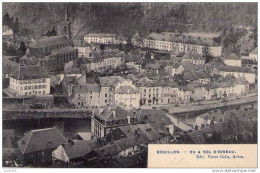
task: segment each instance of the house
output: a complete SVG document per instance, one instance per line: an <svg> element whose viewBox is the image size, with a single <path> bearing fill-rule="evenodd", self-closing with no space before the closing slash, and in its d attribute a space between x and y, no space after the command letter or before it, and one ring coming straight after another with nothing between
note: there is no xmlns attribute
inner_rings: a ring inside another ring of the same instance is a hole
<svg viewBox="0 0 260 173"><path fill-rule="evenodd" d="M206 84L210 82L211 81L211 77L210 74L206 73L208 72L196 71L186 71L188 72L184 72L182 76L183 80L189 82L196 82L202 84Z"/></svg>
<svg viewBox="0 0 260 173"><path fill-rule="evenodd" d="M41 66L35 65L27 65L25 66L19 66L17 70L12 73L10 77L10 82L9 89L11 89L16 96L24 96L45 95L49 95L50 93L50 78L48 73Z"/></svg>
<svg viewBox="0 0 260 173"><path fill-rule="evenodd" d="M78 57L90 58L90 55L92 51L99 51L99 46L95 46L94 44L88 44L85 42L83 42L79 44L75 44L75 48L78 49Z"/></svg>
<svg viewBox="0 0 260 173"><path fill-rule="evenodd" d="M32 130L26 133L25 134L18 142L18 148L21 150L23 158L22 159L25 164L23 165L32 165L37 166L49 165L52 161L52 153L56 148L62 144L66 143L66 140L60 132L54 127L52 128L48 128L42 129Z"/></svg>
<svg viewBox="0 0 260 173"><path fill-rule="evenodd" d="M52 157L54 158L55 162L59 161L63 163L70 164L76 164L82 162L87 154L88 154L92 151L99 146L96 139L94 139L86 141L82 140L78 141L68 140L68 142L61 145L55 150L52 153Z"/></svg>
<svg viewBox="0 0 260 173"><path fill-rule="evenodd" d="M177 74L182 74L184 71L184 66L183 65L179 63L177 63L173 64L173 65L169 67L169 74L172 76L179 75Z"/></svg>
<svg viewBox="0 0 260 173"><path fill-rule="evenodd" d="M109 71L118 69L119 68L124 68L125 64L125 56L123 52L116 50L106 50L102 51L97 51L93 52L90 54L90 58L88 58L88 62L85 64L87 72L91 72L91 71L104 73Z"/></svg>
<svg viewBox="0 0 260 173"><path fill-rule="evenodd" d="M120 76L108 76L104 77L100 77L98 78L101 88L101 105L105 105L104 106L115 104L115 89L117 85L124 86L132 86L133 88L133 83L132 85L131 81L128 81ZM125 84L121 85L119 85L123 83Z"/></svg>
<svg viewBox="0 0 260 173"><path fill-rule="evenodd" d="M249 59L254 61L257 62L258 60L257 55L258 51L257 46L256 48L252 50L249 54Z"/></svg>
<svg viewBox="0 0 260 173"><path fill-rule="evenodd" d="M241 67L241 58L236 55L235 53L232 53L230 54L226 57L224 59L224 63L229 66L237 66Z"/></svg>
<svg viewBox="0 0 260 173"><path fill-rule="evenodd" d="M115 103L123 107L127 110L135 109L139 109L140 105L140 92L136 86L132 84L132 81L125 80L124 82L120 83L117 84L114 91L115 97Z"/></svg>
<svg viewBox="0 0 260 173"><path fill-rule="evenodd" d="M106 106L105 108L101 108L98 110L93 110L93 114L91 117L91 131L95 137L100 138L105 136L109 134L112 129L122 126L123 126L131 124L135 124L137 121L137 116L136 112L130 112L116 105L111 105L113 106Z"/></svg>
<svg viewBox="0 0 260 173"><path fill-rule="evenodd" d="M127 44L127 42L125 38L115 35L117 34L101 33L90 33L84 36L84 41L89 44L93 43L106 44Z"/></svg>
<svg viewBox="0 0 260 173"><path fill-rule="evenodd" d="M182 62L189 62L196 65L205 64L205 57L201 57L203 56L197 53L186 53L182 58Z"/></svg>
<svg viewBox="0 0 260 173"><path fill-rule="evenodd" d="M231 66L223 66L219 68L219 74L224 77L228 76L226 75L231 75L235 77L236 78L242 77L246 79L250 84L254 84L256 80L256 76L254 72L253 72L251 68L247 67L239 67L235 66L237 67Z"/></svg>
<svg viewBox="0 0 260 173"><path fill-rule="evenodd" d="M168 32L156 33L154 32L149 34L146 38L142 40L140 36L136 35L132 38L132 43L136 46L143 47L160 50L163 51L173 52L177 52L177 54L183 53L194 52L199 53L200 55L204 55L205 49L208 49L209 53L214 57L220 57L221 55L221 46L220 42L221 38L221 33L202 33L204 32L196 33L178 33Z"/></svg>
<svg viewBox="0 0 260 173"><path fill-rule="evenodd" d="M9 26L5 25L4 24L3 29L2 33L3 31L2 35L5 36L13 36L14 35L13 31Z"/></svg>

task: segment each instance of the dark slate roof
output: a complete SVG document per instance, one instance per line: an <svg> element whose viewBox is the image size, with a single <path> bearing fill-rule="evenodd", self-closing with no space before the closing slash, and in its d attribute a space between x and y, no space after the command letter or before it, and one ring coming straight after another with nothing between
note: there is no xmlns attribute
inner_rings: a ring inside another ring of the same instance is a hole
<svg viewBox="0 0 260 173"><path fill-rule="evenodd" d="M187 53L181 58L184 59L192 59L201 60L205 60L205 57L203 57L199 54L195 52L191 52L193 53Z"/></svg>
<svg viewBox="0 0 260 173"><path fill-rule="evenodd" d="M109 156L112 156L119 153L120 152L121 152L119 148L114 144L109 144L111 145L107 145L105 146L94 150L99 157L101 158L105 158Z"/></svg>
<svg viewBox="0 0 260 173"><path fill-rule="evenodd" d="M23 138L22 138L18 141L18 145L20 149L23 154L28 153L44 150L49 149L55 148L62 144L66 143L66 140L60 132L54 127L52 128L40 129L36 130L32 130L25 134Z"/></svg>
<svg viewBox="0 0 260 173"><path fill-rule="evenodd" d="M134 87L128 86L121 86L115 90L115 94L134 94L138 93L138 90L133 88Z"/></svg>
<svg viewBox="0 0 260 173"><path fill-rule="evenodd" d="M134 136L132 136L132 137L120 139L121 140L114 141L114 144L122 151L123 151L134 146L138 144L137 141L136 141Z"/></svg>
<svg viewBox="0 0 260 173"><path fill-rule="evenodd" d="M114 37L112 38L116 37L116 34L106 33L90 33L84 36L87 37Z"/></svg>
<svg viewBox="0 0 260 173"><path fill-rule="evenodd" d="M106 121L112 120L125 119L126 119L128 115L131 116L133 115L127 111L119 106L115 105L111 105L113 106L108 106L104 108L103 112L99 113L96 113L96 115L100 117L102 119ZM115 116L114 118L113 111L115 111Z"/></svg>
<svg viewBox="0 0 260 173"><path fill-rule="evenodd" d="M55 49L54 48L51 52L52 55L61 55L73 52L77 51L76 50L76 49L72 47L66 46L66 47Z"/></svg>
<svg viewBox="0 0 260 173"><path fill-rule="evenodd" d="M242 59L238 57L235 53L232 53L228 55L225 59L231 59L236 60L240 60Z"/></svg>
<svg viewBox="0 0 260 173"><path fill-rule="evenodd" d="M140 113L138 117L138 121L140 122L151 123L164 123L166 125L172 124L172 123L169 117L168 118L162 110L154 109L142 109L141 108Z"/></svg>
<svg viewBox="0 0 260 173"><path fill-rule="evenodd" d="M10 74L16 70L18 69L19 65L19 64L8 59L3 59L2 62L3 63L2 66L2 73L5 74Z"/></svg>
<svg viewBox="0 0 260 173"><path fill-rule="evenodd" d="M93 141L96 141L96 139L94 139L90 141L79 140L81 141L76 141L72 144L73 143L67 143L62 145L62 146L64 149L64 150L69 158L69 159L73 159L81 157L83 157L90 152L96 147L92 145Z"/></svg>
<svg viewBox="0 0 260 173"><path fill-rule="evenodd" d="M106 77L99 77L99 80L102 87L109 87L114 86L118 83L121 83L125 81L125 79L120 76L108 76Z"/></svg>
<svg viewBox="0 0 260 173"><path fill-rule="evenodd" d="M3 134L2 132L3 137L2 135L3 138L8 138L9 137L14 138L15 136L15 134L14 129L3 129Z"/></svg>
<svg viewBox="0 0 260 173"><path fill-rule="evenodd" d="M206 144L207 142L207 141L202 134L198 131L193 131L195 132L191 132L187 134L194 144Z"/></svg>
<svg viewBox="0 0 260 173"><path fill-rule="evenodd" d="M219 71L231 72L235 72L250 73L254 73L251 68L247 67L243 67L233 66L223 66L219 68Z"/></svg>
<svg viewBox="0 0 260 173"><path fill-rule="evenodd" d="M120 129L126 137L131 137L136 135L136 133L140 135L139 139L139 143L145 144L159 139L162 138L162 137L157 130L153 128L151 124L147 123L149 124L140 124L124 126L119 127Z"/></svg>
<svg viewBox="0 0 260 173"><path fill-rule="evenodd" d="M96 92L102 91L101 90L100 85L98 84L89 84L89 83L85 85L79 85L74 87L73 90L75 94L80 93Z"/></svg>
<svg viewBox="0 0 260 173"><path fill-rule="evenodd" d="M29 43L29 48L41 48L57 45L61 44L65 44L69 42L66 36L52 36L48 37L45 37L36 41L33 41Z"/></svg>
<svg viewBox="0 0 260 173"><path fill-rule="evenodd" d="M18 68L15 72L11 74L12 77L19 80L23 80L36 79L45 78L49 78L49 75L46 70L41 67L42 66L34 65L27 65L25 66L20 66L20 68Z"/></svg>

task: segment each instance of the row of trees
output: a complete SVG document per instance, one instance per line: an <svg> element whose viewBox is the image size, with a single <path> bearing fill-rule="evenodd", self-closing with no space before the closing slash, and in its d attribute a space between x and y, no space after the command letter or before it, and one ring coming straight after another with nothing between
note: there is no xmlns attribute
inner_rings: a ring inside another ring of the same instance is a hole
<svg viewBox="0 0 260 173"><path fill-rule="evenodd" d="M17 34L19 32L20 28L19 23L19 19L17 17L15 18L12 16L11 18L7 12L3 17L3 25L7 25L9 27L13 30L14 34Z"/></svg>

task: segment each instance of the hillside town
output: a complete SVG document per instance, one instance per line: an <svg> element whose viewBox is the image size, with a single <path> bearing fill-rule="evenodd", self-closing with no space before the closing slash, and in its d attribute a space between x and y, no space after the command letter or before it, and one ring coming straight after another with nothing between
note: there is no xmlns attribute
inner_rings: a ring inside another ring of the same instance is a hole
<svg viewBox="0 0 260 173"><path fill-rule="evenodd" d="M147 168L148 144L257 144L257 89L258 85L257 66L258 58L257 45L242 55L232 51L227 54L223 52L222 32L152 32L144 37L137 33L131 38L113 33L94 32L85 34L83 38L75 38L72 34L72 20L69 5L64 3L64 17L60 24L60 31L54 29L47 34L41 35L20 35L15 26L3 21L3 54L2 59L3 113L3 167L10 167L87 168ZM244 30L249 33L255 32L253 28L249 27Z"/></svg>

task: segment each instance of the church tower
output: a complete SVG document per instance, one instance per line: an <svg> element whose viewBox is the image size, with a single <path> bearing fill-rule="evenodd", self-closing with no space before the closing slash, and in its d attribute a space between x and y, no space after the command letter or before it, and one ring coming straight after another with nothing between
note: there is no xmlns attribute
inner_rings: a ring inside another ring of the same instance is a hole
<svg viewBox="0 0 260 173"><path fill-rule="evenodd" d="M71 24L69 20L68 6L66 2L65 16L65 20L62 22L61 27L61 35L66 35L70 40L71 38Z"/></svg>

